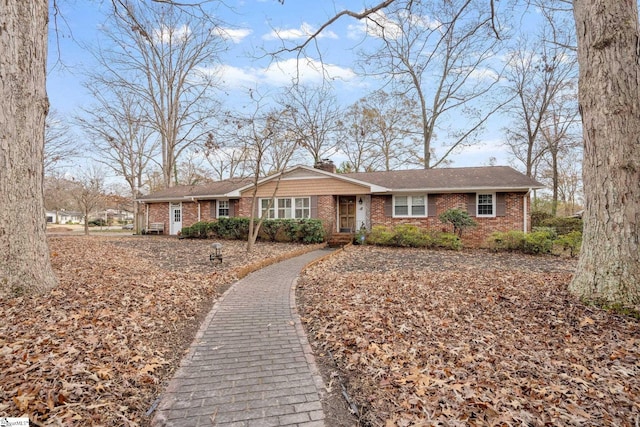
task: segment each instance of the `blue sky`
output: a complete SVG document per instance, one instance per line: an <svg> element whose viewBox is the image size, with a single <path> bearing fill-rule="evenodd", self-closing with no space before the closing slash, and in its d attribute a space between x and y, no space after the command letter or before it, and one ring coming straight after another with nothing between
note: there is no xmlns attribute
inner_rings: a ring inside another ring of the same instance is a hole
<svg viewBox="0 0 640 427"><path fill-rule="evenodd" d="M325 70L333 79L333 86L340 101L345 106L379 87L380 81L359 77L354 70L355 52L363 41L364 32L361 24L349 17L343 17L318 38L319 54L297 61L294 54L284 55L275 60L269 56L259 57L261 52L273 52L282 44L278 37L293 42L302 40L338 11L346 8L357 11L363 8L363 0L319 1L286 0L284 5L275 0L251 0L237 1L229 0L232 9L218 8L218 17L229 24L224 30L229 39L229 51L222 56L223 77L226 95L221 95L228 104L246 94L249 87L258 87L263 91L276 93L278 88L287 84L299 68L303 83L319 83L322 78L319 59L321 53ZM103 11L108 11L111 6L110 2L75 0L61 2L62 17L58 19L58 32L54 32L54 20L51 18L48 88L51 106L65 117L70 117L82 107L90 105L91 101L82 85L82 69L93 67L91 57L83 46L100 43L100 33L98 29L104 20ZM453 166L474 166L487 164L490 157L496 157L499 164L507 164L508 156L501 144L501 127L506 125L503 119L494 119L482 138L483 142L452 157Z"/></svg>

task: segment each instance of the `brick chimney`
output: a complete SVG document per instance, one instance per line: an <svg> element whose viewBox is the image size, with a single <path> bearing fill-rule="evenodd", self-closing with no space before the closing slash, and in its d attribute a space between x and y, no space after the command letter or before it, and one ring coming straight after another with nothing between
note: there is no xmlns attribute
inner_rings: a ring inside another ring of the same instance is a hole
<svg viewBox="0 0 640 427"><path fill-rule="evenodd" d="M314 168L328 172L335 173L336 173L336 167L332 160L328 159L323 159L315 163Z"/></svg>

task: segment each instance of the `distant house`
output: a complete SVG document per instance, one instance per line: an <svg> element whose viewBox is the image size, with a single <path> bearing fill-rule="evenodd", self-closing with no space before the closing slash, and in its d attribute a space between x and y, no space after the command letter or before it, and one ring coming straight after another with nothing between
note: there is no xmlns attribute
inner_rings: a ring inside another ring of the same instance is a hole
<svg viewBox="0 0 640 427"><path fill-rule="evenodd" d="M80 212L60 210L58 211L46 211L46 219L47 223L52 224L65 224L74 223L78 224L83 223L83 214Z"/></svg>
<svg viewBox="0 0 640 427"><path fill-rule="evenodd" d="M314 167L298 166L260 180L258 184L256 215L266 215L270 218L317 218L322 220L328 233L351 233L377 225L413 224L430 229L442 230L447 227L438 220L438 215L451 208L463 208L478 222L478 227L465 232L465 242L469 244L480 243L493 231L530 230L530 191L544 187L540 183L509 167L501 166L410 170L340 174L336 173L332 162L323 162ZM249 217L254 187L250 179L230 179L206 185L173 187L138 198L144 204L146 223L159 222L169 234L178 234L182 227L201 221L210 221L222 217ZM267 210L277 185L276 202Z"/></svg>

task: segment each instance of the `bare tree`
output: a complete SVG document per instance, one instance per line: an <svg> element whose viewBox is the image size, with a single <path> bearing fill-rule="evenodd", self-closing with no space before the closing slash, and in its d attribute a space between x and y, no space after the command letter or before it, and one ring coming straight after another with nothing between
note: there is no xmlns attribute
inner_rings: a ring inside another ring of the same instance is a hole
<svg viewBox="0 0 640 427"><path fill-rule="evenodd" d="M221 126L217 131L218 137L211 132L208 135L202 151L204 158L209 165L213 175L214 179L221 180L237 177L242 177L246 175L246 167L248 159L248 150L246 145L236 144L234 135L236 130L229 131L228 127ZM226 144L220 144L218 140L223 140L228 137Z"/></svg>
<svg viewBox="0 0 640 427"><path fill-rule="evenodd" d="M247 168L250 173L253 185L250 213L249 234L247 244L247 252L252 252L262 224L266 217L265 213L273 206L280 181L280 177L277 179L275 188L268 207L258 206L258 199L257 194L259 181L263 177L283 171L298 147L298 142L287 143L286 136L291 134L290 124L292 111L288 109L280 109L264 106L265 98L255 91L250 91L251 103L251 113L241 116L234 116L229 113L225 122L238 144L246 148L248 152L247 163ZM261 214L257 217L255 216L259 208ZM274 155L277 159L274 163Z"/></svg>
<svg viewBox="0 0 640 427"><path fill-rule="evenodd" d="M515 51L511 53L508 59L508 70L506 74L509 91L514 95L514 102L507 110L513 118L511 126L505 130L507 143L515 159L523 164L526 176L536 177L535 173L540 162L548 152L549 145L542 135L545 123L553 121L553 113L558 117L559 112L551 112L552 105L559 106L559 98L562 97L563 102L574 100L571 104L575 106L576 73L577 69L572 51L558 42L546 41L558 33L542 32L534 43L522 38ZM572 119L568 116L566 124L572 123Z"/></svg>
<svg viewBox="0 0 640 427"><path fill-rule="evenodd" d="M89 235L89 215L103 205L105 199L104 176L104 172L100 169L96 167L92 167L73 179L75 184L72 194L75 200L84 217L84 234Z"/></svg>
<svg viewBox="0 0 640 427"><path fill-rule="evenodd" d="M580 153L579 149L582 141L579 134L579 124L577 104L573 90L565 96L558 96L552 102L544 124L541 130L541 134L545 145L546 154L543 161L550 177L552 193L552 214L556 216L559 198L562 159L572 159L574 163L579 163Z"/></svg>
<svg viewBox="0 0 640 427"><path fill-rule="evenodd" d="M113 87L101 92L98 81L95 85L87 84L97 104L83 110L84 114L76 118L77 123L84 129L89 141L89 154L95 161L103 164L114 171L116 175L124 178L129 188L132 200L135 200L143 186L144 173L154 156L158 153L159 143L145 119L143 106L129 94ZM135 233L139 231L138 204L134 202Z"/></svg>
<svg viewBox="0 0 640 427"><path fill-rule="evenodd" d="M343 115L342 119L338 121L337 134L339 142L338 149L347 157L347 161L339 167L342 172L358 172L370 170L374 170L379 158L379 154L375 148L375 126L374 122L378 113L374 110L369 108L364 105L364 100L360 100L347 108Z"/></svg>
<svg viewBox="0 0 640 427"><path fill-rule="evenodd" d="M75 140L68 123L64 121L60 114L55 110L51 110L46 117L45 122L45 140L44 163L44 171L45 175L53 174L55 169L69 165L72 160L79 154L79 148L76 140Z"/></svg>
<svg viewBox="0 0 640 427"><path fill-rule="evenodd" d="M365 104L374 114L372 123L375 134L374 145L379 154L379 161L381 165L377 168L388 171L395 169L406 163L411 163L415 158L408 149L420 141L416 141L416 129L420 128L420 116L414 112L419 110L416 101L401 94L391 94L379 89L365 99Z"/></svg>
<svg viewBox="0 0 640 427"><path fill-rule="evenodd" d="M211 91L216 87L215 67L219 55L224 48L224 41L211 22L198 19L192 14L167 4L132 2L117 2L105 32L110 44L95 54L101 66L100 72L92 74L92 82L99 84L102 90L116 91L131 99L136 99L144 109L146 123L155 131L160 142L162 172L165 186L172 186L177 180L176 167L180 154L198 142L203 142L219 109Z"/></svg>
<svg viewBox="0 0 640 427"><path fill-rule="evenodd" d="M312 156L314 164L336 150L337 142L335 135L336 125L340 116L340 111L335 96L328 85L313 86L294 85L279 101L283 109L288 111L290 121L289 126L293 134L292 139L299 142L300 146Z"/></svg>
<svg viewBox="0 0 640 427"><path fill-rule="evenodd" d="M381 40L381 46L377 51L363 53L363 67L367 73L387 78L397 89L398 93L414 97L418 104L421 117L420 135L423 149L418 161L426 168L435 167L446 161L450 154L464 145L472 143L488 119L503 103L490 101L497 96L489 97L499 80L499 73L491 68L501 41L487 31L493 23L491 12L486 8L486 4L468 0L417 2L409 0L398 0L383 13L378 12L367 17L366 28L368 32ZM451 117L465 118L451 121ZM441 147L435 147L439 139ZM481 107L478 100L483 100Z"/></svg>
<svg viewBox="0 0 640 427"><path fill-rule="evenodd" d="M640 305L640 184L640 145L637 138L640 133L640 68L638 44L640 38L637 1L603 2L595 0L574 1L574 14L577 30L578 60L580 67L579 100L583 124L584 153L583 172L585 202L583 243L576 272L569 289L580 297L592 300L602 299L610 303Z"/></svg>
<svg viewBox="0 0 640 427"><path fill-rule="evenodd" d="M49 107L45 86L46 74L48 2L41 0L32 2L14 1L4 2L0 16L0 95L2 105L0 109L0 217L0 293L19 293L31 291L44 291L55 286L57 281L50 263L50 257L45 232L46 225L43 189L43 174L45 118Z"/></svg>

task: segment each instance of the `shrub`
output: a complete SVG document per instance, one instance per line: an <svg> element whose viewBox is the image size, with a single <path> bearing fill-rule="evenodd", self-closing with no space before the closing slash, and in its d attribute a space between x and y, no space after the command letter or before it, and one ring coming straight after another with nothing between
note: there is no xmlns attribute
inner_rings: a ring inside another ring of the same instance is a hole
<svg viewBox="0 0 640 427"><path fill-rule="evenodd" d="M302 243L310 244L321 243L325 240L325 230L323 226L322 221L318 219L304 219L299 221L300 230L299 234L301 238Z"/></svg>
<svg viewBox="0 0 640 427"><path fill-rule="evenodd" d="M434 240L434 245L439 248L454 250L461 250L463 246L461 239L458 235L450 233L438 233Z"/></svg>
<svg viewBox="0 0 640 427"><path fill-rule="evenodd" d="M477 225L476 221L471 218L468 213L464 210L457 208L455 209L449 209L440 215L439 218L441 222L451 224L453 227L453 232L459 237L461 237L464 230L468 229L466 228L476 227Z"/></svg>
<svg viewBox="0 0 640 427"><path fill-rule="evenodd" d="M521 231L512 230L507 232L493 232L488 239L488 247L496 251L523 251L525 242L525 234Z"/></svg>
<svg viewBox="0 0 640 427"><path fill-rule="evenodd" d="M553 240L557 238L558 234L555 228L551 227L542 226L532 227L532 232L535 233L539 232L541 233L545 233Z"/></svg>
<svg viewBox="0 0 640 427"><path fill-rule="evenodd" d="M541 221L540 226L555 228L557 235L565 235L575 231L583 232L583 221L581 218L569 217L552 217Z"/></svg>
<svg viewBox="0 0 640 427"><path fill-rule="evenodd" d="M578 231L573 231L567 234L559 236L554 242L554 247L558 248L564 252L569 251L570 257L575 257L579 252L581 247L582 239L582 233Z"/></svg>
<svg viewBox="0 0 640 427"><path fill-rule="evenodd" d="M229 218L219 218L215 227L215 236L226 239L234 239L239 240L248 238L249 230L249 218L242 218L233 217Z"/></svg>
<svg viewBox="0 0 640 427"><path fill-rule="evenodd" d="M544 231L536 231L529 233L525 235L524 252L532 254L545 254L550 253L553 247L553 241L555 236L555 232L551 232L542 230Z"/></svg>
<svg viewBox="0 0 640 427"><path fill-rule="evenodd" d="M368 235L367 240L368 243L373 245L388 246L392 245L392 241L394 234L388 227L379 225L375 225L377 226L373 226L371 231Z"/></svg>
<svg viewBox="0 0 640 427"><path fill-rule="evenodd" d="M302 228L300 222L296 220L286 220L282 222L282 230L286 238L291 242L295 242L299 241L301 233Z"/></svg>
<svg viewBox="0 0 640 427"><path fill-rule="evenodd" d="M393 227L393 236L391 241L394 246L407 247L425 247L430 246L431 240L428 234L417 226L408 224L401 224Z"/></svg>
<svg viewBox="0 0 640 427"><path fill-rule="evenodd" d="M197 238L207 238L208 236L208 228L209 224L208 222L200 221L202 222L197 222L193 224L190 228L190 236L188 237Z"/></svg>
<svg viewBox="0 0 640 427"><path fill-rule="evenodd" d="M278 235L283 228L283 221L276 219L265 219L262 224L261 229L263 233L267 235L270 241L276 241Z"/></svg>
<svg viewBox="0 0 640 427"><path fill-rule="evenodd" d="M535 210L531 212L531 218L532 226L535 227L542 226L544 221L555 218L551 214L545 211L537 210Z"/></svg>

